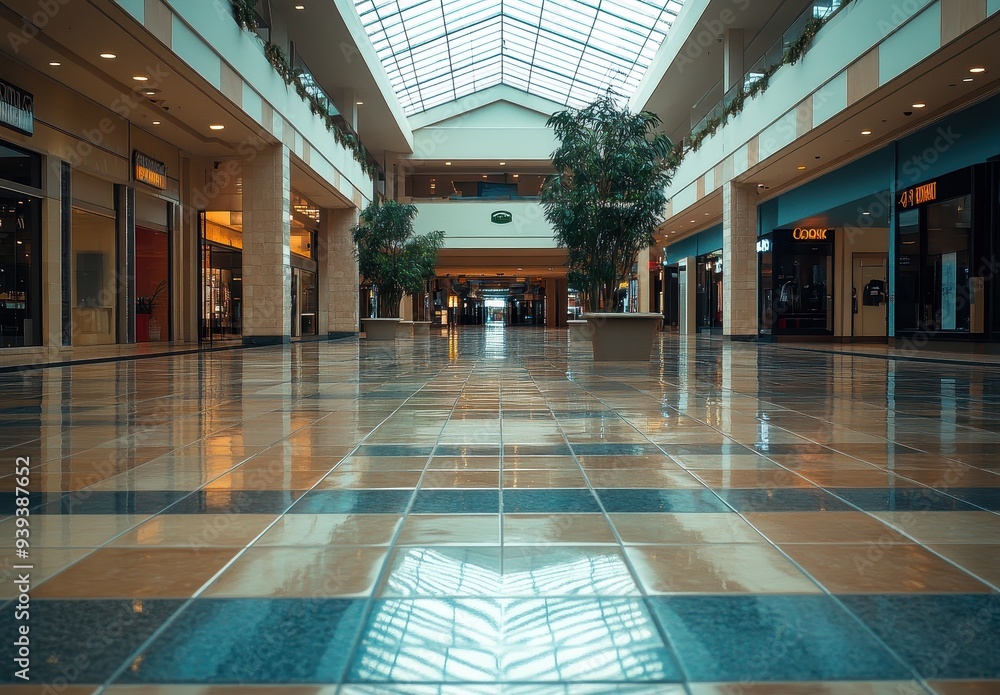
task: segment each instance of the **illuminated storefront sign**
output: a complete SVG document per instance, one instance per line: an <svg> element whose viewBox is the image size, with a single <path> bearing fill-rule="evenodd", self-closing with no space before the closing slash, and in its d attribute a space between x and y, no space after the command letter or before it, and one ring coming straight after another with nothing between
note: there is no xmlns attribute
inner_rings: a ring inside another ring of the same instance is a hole
<svg viewBox="0 0 1000 695"><path fill-rule="evenodd" d="M136 150L133 157L134 167L134 179L138 181L159 189L165 189L167 186L166 169L166 164L150 157Z"/></svg>
<svg viewBox="0 0 1000 695"><path fill-rule="evenodd" d="M756 249L758 253L768 253L771 249L771 243L770 239L765 238L758 241L756 245Z"/></svg>
<svg viewBox="0 0 1000 695"><path fill-rule="evenodd" d="M492 213L491 218L491 222L497 224L507 224L512 222L512 213L507 211L500 210Z"/></svg>
<svg viewBox="0 0 1000 695"><path fill-rule="evenodd" d="M807 228L795 228L792 233L793 239L797 240L820 241L828 240L828 233L834 230L829 229Z"/></svg>
<svg viewBox="0 0 1000 695"><path fill-rule="evenodd" d="M33 95L21 88L4 81L0 80L0 124L26 135L33 136Z"/></svg>
<svg viewBox="0 0 1000 695"><path fill-rule="evenodd" d="M906 189L900 192L898 201L901 208L905 209L931 202L937 200L937 183L936 181Z"/></svg>

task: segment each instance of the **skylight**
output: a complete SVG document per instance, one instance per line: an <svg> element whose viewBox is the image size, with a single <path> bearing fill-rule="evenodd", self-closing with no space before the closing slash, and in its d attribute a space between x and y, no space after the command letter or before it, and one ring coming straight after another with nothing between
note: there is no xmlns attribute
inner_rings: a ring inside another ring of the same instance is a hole
<svg viewBox="0 0 1000 695"><path fill-rule="evenodd" d="M627 97L634 92L682 5L682 0L651 1L635 0L355 0L358 13L405 111L409 116L501 83L573 108L584 106L609 87Z"/></svg>

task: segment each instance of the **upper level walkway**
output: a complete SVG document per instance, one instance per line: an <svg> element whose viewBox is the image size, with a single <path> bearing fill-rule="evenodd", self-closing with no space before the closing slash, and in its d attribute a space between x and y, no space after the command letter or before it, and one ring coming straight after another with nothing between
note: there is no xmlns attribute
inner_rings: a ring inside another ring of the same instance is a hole
<svg viewBox="0 0 1000 695"><path fill-rule="evenodd" d="M1000 368L867 358L790 347L662 338L650 364L597 365L561 331L467 329L383 345L353 339L0 373L3 418L0 445L10 464L2 483L3 600L0 655L13 664L18 593L30 594L31 678L39 683L68 679L67 693L245 692L256 683L298 693L655 693L659 695L779 693L972 695L1000 691ZM17 557L14 490L28 488L30 542ZM12 581L23 564L32 565L29 589Z"/></svg>

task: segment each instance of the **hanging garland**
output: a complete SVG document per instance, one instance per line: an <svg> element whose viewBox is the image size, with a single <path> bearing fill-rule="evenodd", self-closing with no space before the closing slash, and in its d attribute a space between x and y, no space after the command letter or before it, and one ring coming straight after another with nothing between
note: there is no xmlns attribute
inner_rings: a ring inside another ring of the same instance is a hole
<svg viewBox="0 0 1000 695"><path fill-rule="evenodd" d="M322 119L326 128L333 136L336 143L351 152L354 159L359 163L366 174L373 179L378 175L378 168L368 161L367 152L359 140L354 134L345 131L335 122L335 116L319 98L309 90L302 78L302 71L293 67L280 46L269 41L263 41L256 32L258 26L254 13L255 0L231 0L235 20L243 30L252 34L264 43L264 56L287 86L293 87L300 98L308 103L311 112Z"/></svg>
<svg viewBox="0 0 1000 695"><path fill-rule="evenodd" d="M794 65L802 59L820 30L833 15L823 18L812 18L807 21L800 36L789 45L779 62L767 67L760 76L748 87L742 85L729 103L725 105L720 115L708 119L702 129L691 133L686 139L688 143L686 148L683 141L676 145L669 158L675 167L680 165L688 153L698 151L706 139L716 134L720 128L727 124L730 119L740 114L748 101L756 98L768 89L771 78L782 65ZM847 4L853 0L841 0L840 7Z"/></svg>

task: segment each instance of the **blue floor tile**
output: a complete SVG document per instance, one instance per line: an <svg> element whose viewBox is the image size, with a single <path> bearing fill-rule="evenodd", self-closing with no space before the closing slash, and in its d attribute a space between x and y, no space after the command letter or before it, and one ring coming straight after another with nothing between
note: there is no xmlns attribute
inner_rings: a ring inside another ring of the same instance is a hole
<svg viewBox="0 0 1000 695"><path fill-rule="evenodd" d="M921 595L845 596L840 599L901 657L927 679L1000 679L1000 595L994 594L971 595Z"/></svg>
<svg viewBox="0 0 1000 695"><path fill-rule="evenodd" d="M611 598L607 599L396 599L376 601L346 680L350 682L469 682L490 683L498 681L542 682L607 681L628 682L677 682L682 676L641 599Z"/></svg>
<svg viewBox="0 0 1000 695"><path fill-rule="evenodd" d="M917 488L904 487L900 488L828 488L830 492L841 497L864 511L975 511L973 506L942 492L928 488Z"/></svg>
<svg viewBox="0 0 1000 695"><path fill-rule="evenodd" d="M833 600L825 596L799 596L766 595L762 596L709 596L657 597L650 599L653 610L659 618L689 678L694 681L727 682L835 680L872 680L909 679L913 675Z"/></svg>
<svg viewBox="0 0 1000 695"><path fill-rule="evenodd" d="M502 499L503 513L553 513L600 512L600 508L594 495L589 489L504 489Z"/></svg>
<svg viewBox="0 0 1000 695"><path fill-rule="evenodd" d="M1000 511L1000 488L951 488L944 490L948 494L958 498L965 502L990 511Z"/></svg>
<svg viewBox="0 0 1000 695"><path fill-rule="evenodd" d="M506 456L568 456L572 453L569 446L565 444L535 445L527 444L506 444L503 448L503 454Z"/></svg>
<svg viewBox="0 0 1000 695"><path fill-rule="evenodd" d="M701 444L665 443L660 446L667 454L690 455L756 455L757 451L752 448L738 444L731 443L721 444Z"/></svg>
<svg viewBox="0 0 1000 695"><path fill-rule="evenodd" d="M189 493L185 491L160 491L156 490L146 491L94 491L81 490L70 493L42 493L41 504L32 510L32 514L60 515L67 514L98 514L105 515L131 513L138 514L155 514L164 510L170 505Z"/></svg>
<svg viewBox="0 0 1000 695"><path fill-rule="evenodd" d="M727 512L731 511L712 490L705 489L669 489L665 490L645 489L612 488L595 490L607 513L622 513L665 512L684 513Z"/></svg>
<svg viewBox="0 0 1000 695"><path fill-rule="evenodd" d="M294 514L310 514L391 513L401 514L405 511L413 494L413 490L314 490L305 494L288 512Z"/></svg>
<svg viewBox="0 0 1000 695"><path fill-rule="evenodd" d="M235 683L239 684L274 683L338 683L341 677L363 616L364 601L345 599L295 599L197 599L145 650L134 666L121 675L118 683Z"/></svg>
<svg viewBox="0 0 1000 695"><path fill-rule="evenodd" d="M498 456L500 452L500 445L437 445L432 452L435 457L448 457L459 456L463 457L478 456Z"/></svg>
<svg viewBox="0 0 1000 695"><path fill-rule="evenodd" d="M395 457L404 456L408 457L421 456L430 456L433 446L421 446L397 444L369 444L359 446L353 454L357 456L382 457Z"/></svg>
<svg viewBox="0 0 1000 695"><path fill-rule="evenodd" d="M213 489L196 491L165 510L168 514L195 514L199 513L218 514L280 514L289 508L304 492L296 490L235 490Z"/></svg>
<svg viewBox="0 0 1000 695"><path fill-rule="evenodd" d="M721 489L715 490L721 498L739 512L823 511L854 511L854 508L821 489L779 488L777 489Z"/></svg>
<svg viewBox="0 0 1000 695"><path fill-rule="evenodd" d="M652 444L620 443L600 443L596 444L576 443L571 443L572 449L577 456L639 456L664 454L659 448Z"/></svg>
<svg viewBox="0 0 1000 695"><path fill-rule="evenodd" d="M49 600L32 600L30 607L29 633L31 662L29 674L31 682L55 684L61 677L72 683L102 683L118 669L140 644L184 603L180 600L75 600L71 601ZM0 683L25 683L14 676L15 637L19 623L15 623L13 610L5 609L0 616L0 630L4 636L0 644L0 657L4 662Z"/></svg>
<svg viewBox="0 0 1000 695"><path fill-rule="evenodd" d="M498 514L500 510L499 490L461 489L454 490L421 490L417 492L411 513L418 514Z"/></svg>

